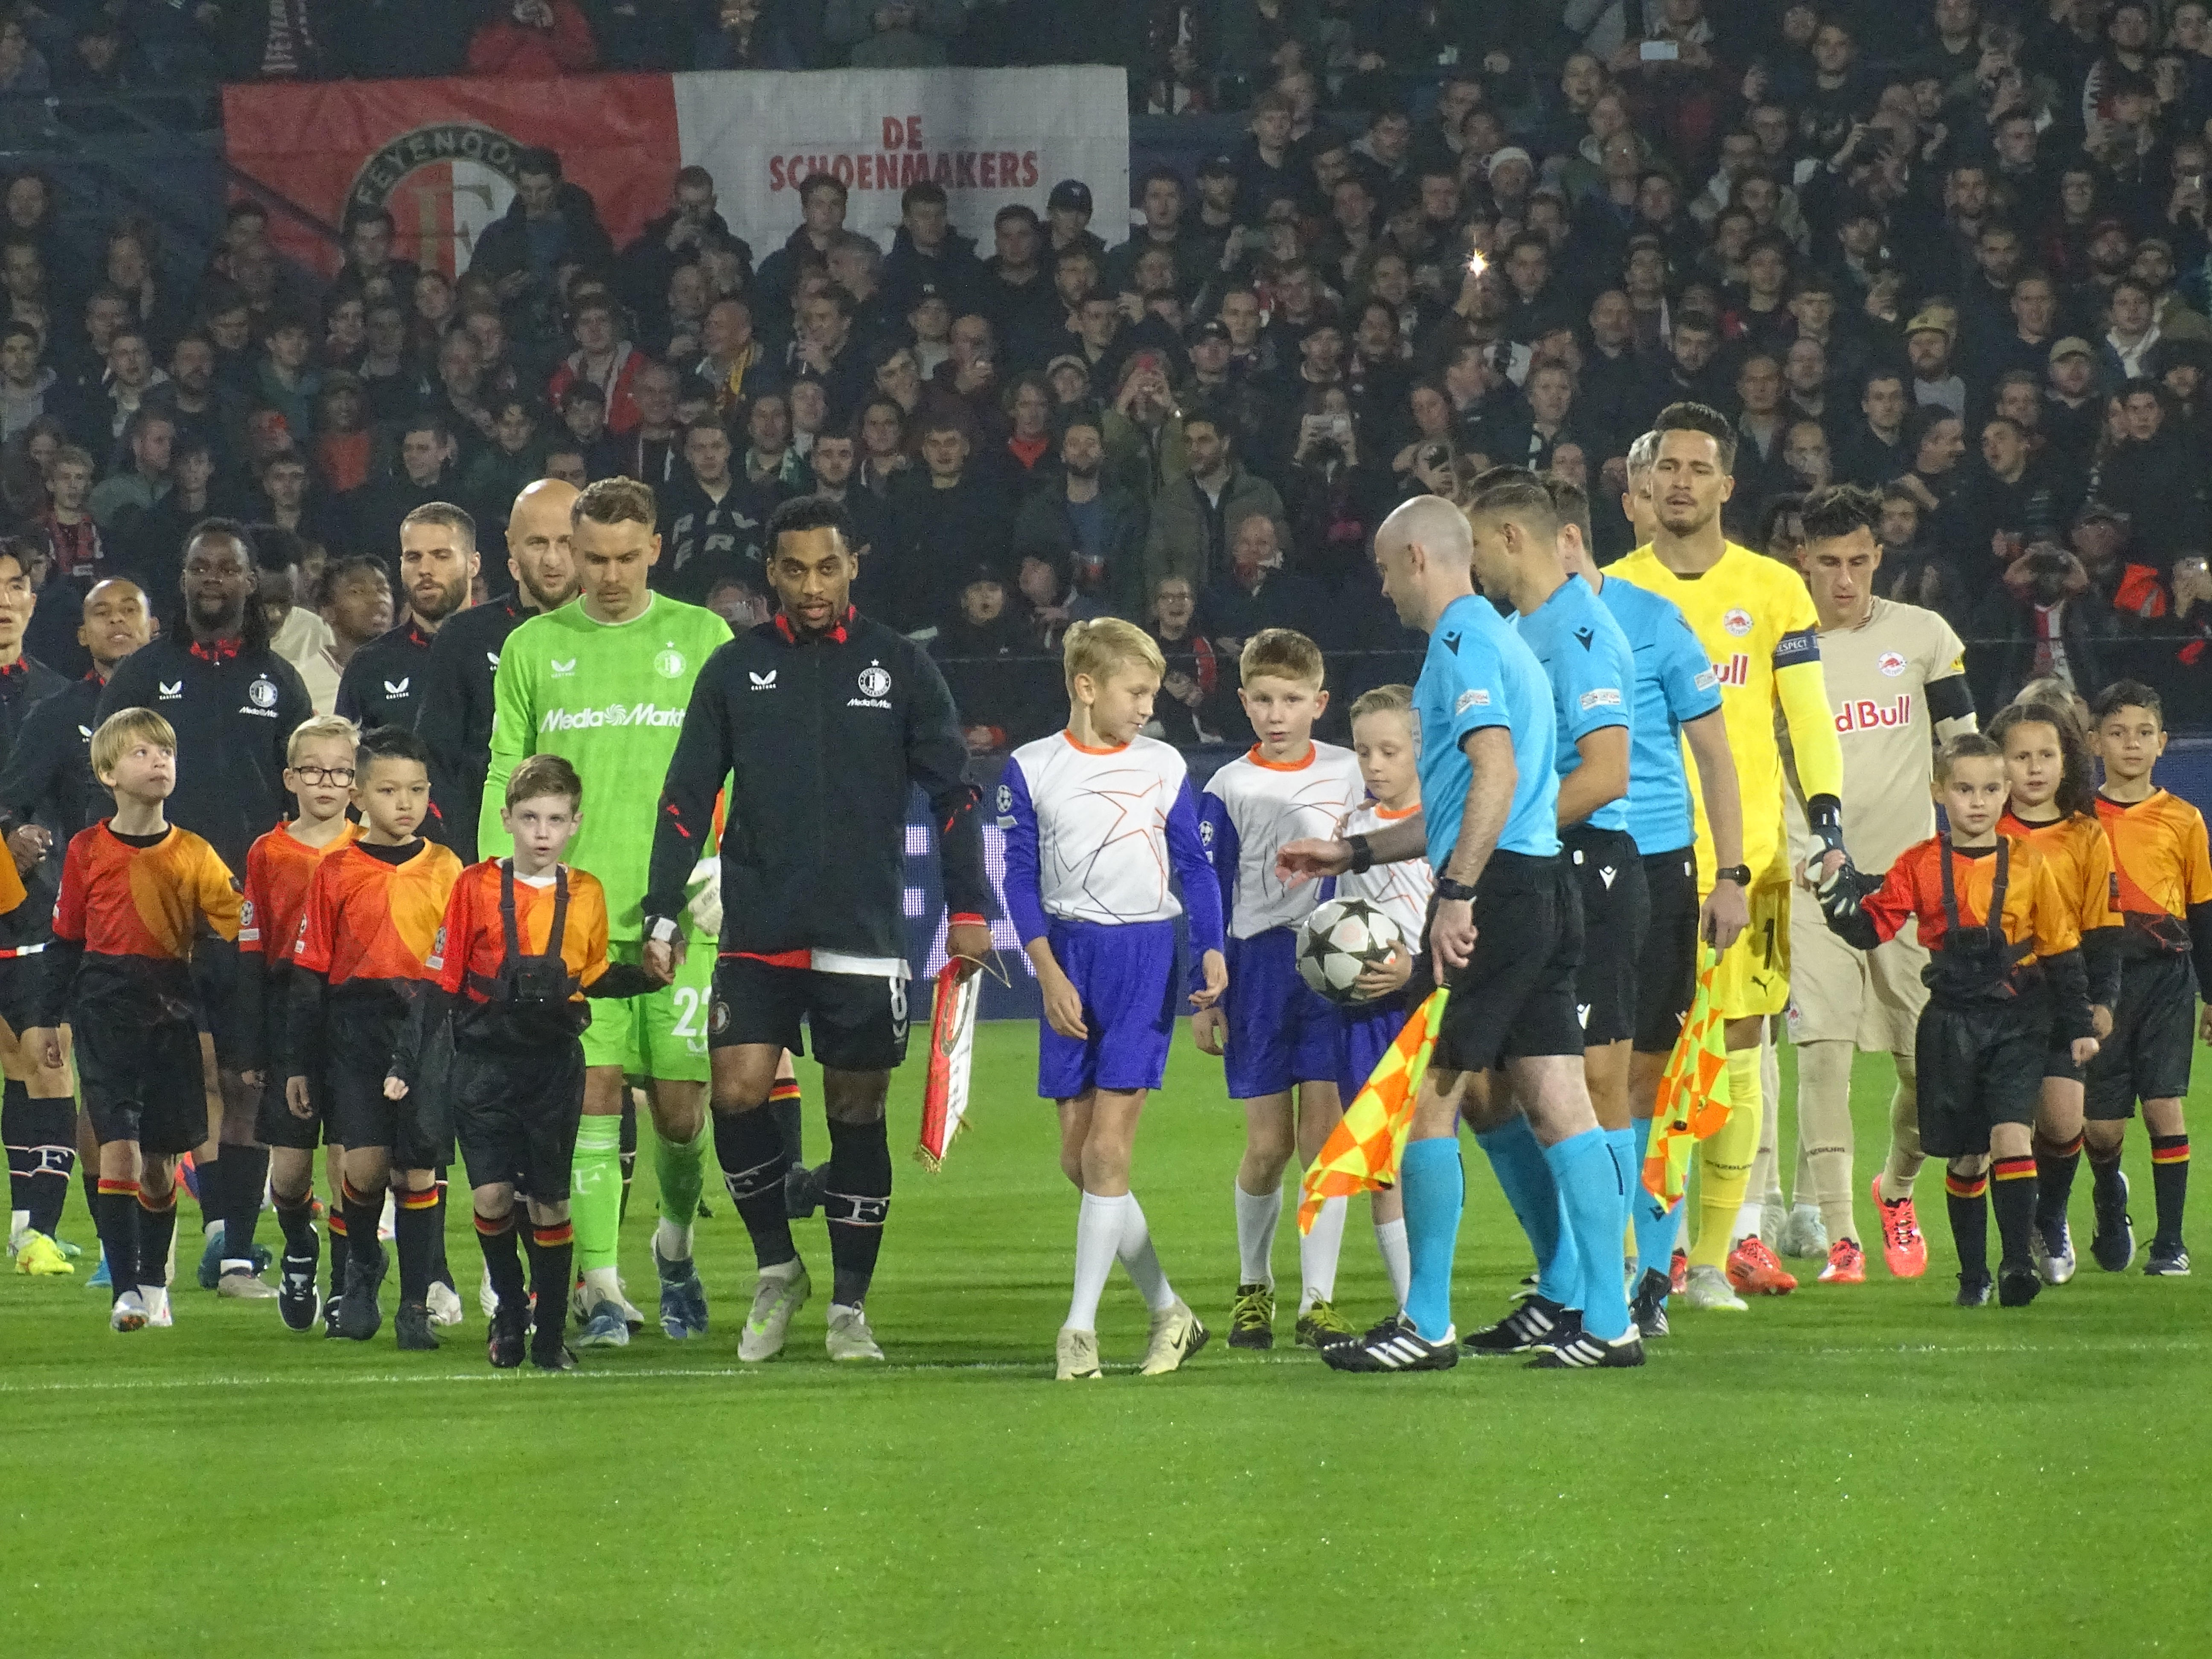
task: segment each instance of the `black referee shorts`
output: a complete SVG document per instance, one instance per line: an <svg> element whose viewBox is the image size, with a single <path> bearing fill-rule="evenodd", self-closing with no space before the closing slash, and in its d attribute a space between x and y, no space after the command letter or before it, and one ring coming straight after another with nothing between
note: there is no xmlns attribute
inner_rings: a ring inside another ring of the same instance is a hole
<svg viewBox="0 0 2212 1659"><path fill-rule="evenodd" d="M2130 957L2124 962L2112 1030L2087 1066L2085 1081L2085 1116L2098 1121L2122 1121L2134 1116L2137 1102L2187 1096L2197 1024L2197 988L2191 959L2180 954Z"/></svg>
<svg viewBox="0 0 2212 1659"><path fill-rule="evenodd" d="M1583 919L1583 945L1577 979L1577 1005L1586 1047L1596 1047L1629 1039L1635 1032L1638 968L1650 921L1650 904L1641 856L1626 831L1595 829L1584 823L1563 833L1562 854L1576 878Z"/></svg>
<svg viewBox="0 0 2212 1659"><path fill-rule="evenodd" d="M1931 1001L1920 1016L1916 1038L1917 1109L1922 1149L1930 1158L1951 1158L1989 1152L1991 1127L1999 1123L2029 1125L2034 1119L2050 1039L2051 1013L2047 999L2037 994L2009 1002L1950 1008Z"/></svg>
<svg viewBox="0 0 2212 1659"><path fill-rule="evenodd" d="M1534 857L1502 851L1494 853L1476 888L1474 911L1478 937L1468 963L1443 975L1451 994L1445 1007L1432 1064L1451 1071L1491 1070L1509 1059L1581 1054L1586 1045L1577 1005L1577 975L1583 949L1583 921L1577 879L1565 859Z"/></svg>
<svg viewBox="0 0 2212 1659"><path fill-rule="evenodd" d="M826 1068L861 1073L894 1071L904 1060L909 1035L906 981L886 975L820 971L809 967L783 967L751 957L725 954L715 963L709 1034L709 1049L744 1046L777 1046L799 1056L807 1052L801 1041L802 1022L815 1060Z"/></svg>
<svg viewBox="0 0 2212 1659"><path fill-rule="evenodd" d="M1637 957L1633 1048L1637 1053L1664 1054L1672 1052L1695 994L1698 959L1698 926L1699 912L1694 848L1686 848L1647 855L1641 860L1647 896L1648 922Z"/></svg>

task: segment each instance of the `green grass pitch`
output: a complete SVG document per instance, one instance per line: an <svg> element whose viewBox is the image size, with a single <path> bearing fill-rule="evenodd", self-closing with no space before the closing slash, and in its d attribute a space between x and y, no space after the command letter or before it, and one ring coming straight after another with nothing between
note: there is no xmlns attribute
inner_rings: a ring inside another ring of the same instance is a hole
<svg viewBox="0 0 2212 1659"><path fill-rule="evenodd" d="M2212 1513L2206 1282L2105 1276L2089 1262L2087 1174L2075 1193L2081 1276L2025 1310L1956 1311L1939 1167L1923 1179L1929 1277L1802 1291L1738 1316L1680 1314L1641 1373L1562 1376L1470 1361L1440 1376L1340 1377L1287 1342L1264 1357L1229 1352L1218 1340L1236 1271L1229 1188L1241 1136L1218 1072L1182 1039L1141 1134L1135 1181L1170 1275L1218 1335L1182 1376L1137 1379L1142 1309L1118 1273L1101 1318L1107 1382L1052 1385L1053 1334L1065 1310L1076 1202L1057 1171L1051 1110L1033 1098L1034 1031L1006 1024L980 1032L974 1121L939 1176L910 1166L920 1060L897 1079L891 1129L901 1173L872 1312L890 1367L833 1370L820 1348L829 1257L818 1220L799 1228L817 1287L783 1360L741 1369L734 1354L751 1258L726 1200L699 1231L715 1328L689 1346L648 1334L565 1378L488 1370L465 1205L453 1206L449 1247L470 1313L438 1355L399 1355L386 1328L366 1349L285 1333L272 1307L179 1290L177 1328L118 1339L78 1279L0 1278L0 1654L860 1655L1475 1654L2113 1655L2212 1653L2203 1540ZM1455 1302L1463 1330L1496 1315L1526 1255L1483 1159L1471 1146ZM1382 1311L1382 1278L1363 1213L1353 1216L1340 1301L1356 1319ZM650 1310L651 1158L641 1158L623 1247L632 1297ZM1885 1146L1888 1062L1862 1060L1856 1093L1863 1171ZM2138 1224L2147 1237L2151 1183L2139 1128L2130 1144ZM1295 1250L1287 1215L1276 1264L1294 1297ZM64 1231L91 1243L76 1200Z"/></svg>

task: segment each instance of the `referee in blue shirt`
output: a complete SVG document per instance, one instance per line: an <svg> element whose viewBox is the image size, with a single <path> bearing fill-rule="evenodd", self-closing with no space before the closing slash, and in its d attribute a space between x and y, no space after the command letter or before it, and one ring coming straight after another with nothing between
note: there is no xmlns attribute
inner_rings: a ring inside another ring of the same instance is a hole
<svg viewBox="0 0 2212 1659"><path fill-rule="evenodd" d="M1476 1074L1502 1066L1534 1127L1563 1201L1566 1229L1591 1260L1609 1232L1618 1258L1622 1194L1584 1083L1575 984L1582 944L1579 903L1557 832L1556 729L1552 689L1534 654L1473 587L1473 526L1487 534L1535 514L1533 503L1478 490L1467 515L1443 498L1421 496L1400 506L1376 532L1375 553L1383 586L1402 620L1431 637L1413 702L1420 720L1424 819L1344 842L1291 843L1278 857L1285 875L1330 875L1425 854L1438 874L1428 941L1431 972L1451 990L1433 1056L1421 1085L1401 1171L1413 1275L1405 1312L1357 1340L1322 1351L1334 1369L1374 1371L1449 1369L1461 1352L1450 1315L1449 1280L1464 1192L1455 1131ZM1592 1364L1639 1364L1643 1357L1616 1275L1612 1298L1583 1311ZM1576 1362L1553 1351L1534 1362L1547 1368Z"/></svg>

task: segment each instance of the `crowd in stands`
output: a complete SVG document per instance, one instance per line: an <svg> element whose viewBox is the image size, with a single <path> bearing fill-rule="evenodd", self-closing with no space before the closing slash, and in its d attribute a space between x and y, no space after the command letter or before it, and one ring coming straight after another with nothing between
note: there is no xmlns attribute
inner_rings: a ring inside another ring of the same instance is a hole
<svg viewBox="0 0 2212 1659"><path fill-rule="evenodd" d="M933 643L981 750L1025 740L1059 722L1057 644L1069 622L1110 611L1151 628L1170 661L1158 720L1177 741L1240 738L1234 658L1256 628L1294 625L1339 653L1338 699L1406 672L1411 645L1375 586L1369 532L1407 494L1455 494L1489 465L1549 468L1589 489L1604 557L1627 550L1626 453L1661 406L1686 398L1721 409L1740 428L1730 534L1788 559L1802 491L1845 479L1882 492L1883 592L1941 610L1972 643L1968 669L1986 705L2047 672L2093 689L2125 672L2157 684L2176 725L2212 724L2212 580L2205 481L2212 457L2211 18L2205 1L1977 0L1133 0L1060 36L1130 66L1138 106L1235 114L1242 140L1191 170L1139 169L1128 210L1066 179L965 235L937 185L911 186L890 247L844 229L845 187L809 179L799 225L728 225L704 171L678 174L663 211L624 247L550 151L522 159L513 208L478 239L457 280L401 258L388 216L356 218L331 281L277 257L261 209L242 202L204 270L179 270L140 222L72 246L38 173L16 173L0 197L0 514L48 550L32 654L82 672L71 589L129 570L166 603L185 526L212 512L264 525L271 607L302 613L293 636L337 662L388 622L398 519L436 498L467 506L493 550L514 492L536 476L642 477L664 502L662 586L740 619L766 616L762 531L780 500L817 489L843 497L866 542L860 602ZM1030 37L1012 21L1075 10L991 1L563 0L47 3L0 25L0 89L155 75L174 64L241 77L1001 61Z"/></svg>

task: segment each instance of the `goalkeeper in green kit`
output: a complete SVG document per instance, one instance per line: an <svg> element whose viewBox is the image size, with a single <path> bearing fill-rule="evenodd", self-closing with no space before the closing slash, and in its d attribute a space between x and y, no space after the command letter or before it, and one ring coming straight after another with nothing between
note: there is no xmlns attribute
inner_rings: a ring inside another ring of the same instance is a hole
<svg viewBox="0 0 2212 1659"><path fill-rule="evenodd" d="M511 634L499 656L489 768L478 832L481 856L497 860L512 851L497 810L514 769L532 754L559 754L577 769L590 801L568 859L598 878L606 892L611 961L639 963L642 948L641 900L647 885L658 800L700 667L732 633L716 613L651 591L647 576L660 554L654 493L644 483L617 477L591 484L573 506L574 547L581 589L577 601L528 620ZM708 1310L692 1260L692 1231L712 1145L705 1103L714 936L694 928L691 951L672 983L642 997L598 1003L583 1036L586 1091L574 1161L571 1204L578 1270L576 1346L623 1346L642 1319L623 1297L616 1266L621 1200L620 1122L626 1086L643 1085L653 1120L661 1213L653 1241L664 1333L678 1340L705 1333Z"/></svg>

